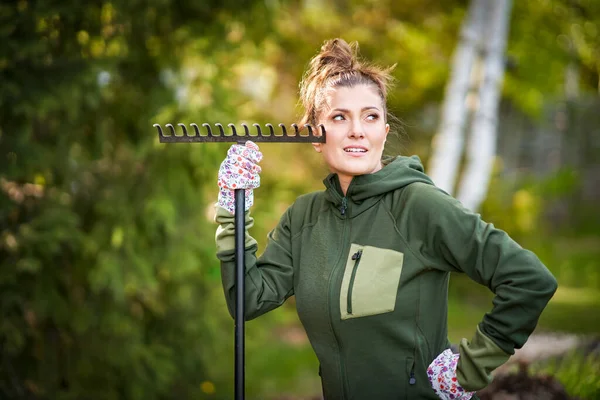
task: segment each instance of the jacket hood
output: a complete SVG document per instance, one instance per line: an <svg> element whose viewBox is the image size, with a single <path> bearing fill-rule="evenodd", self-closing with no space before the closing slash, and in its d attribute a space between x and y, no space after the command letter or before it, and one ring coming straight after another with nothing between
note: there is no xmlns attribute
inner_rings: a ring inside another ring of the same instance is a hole
<svg viewBox="0 0 600 400"><path fill-rule="evenodd" d="M382 195L404 187L415 182L420 182L433 185L432 180L424 173L424 169L419 157L415 155L409 157L405 156L385 157L383 160L384 167L376 173L356 176L352 180L345 196L346 200L353 204L353 214L360 212L374 204ZM331 173L323 181L326 187L326 198L331 202L338 207L342 204L344 197L337 173Z"/></svg>

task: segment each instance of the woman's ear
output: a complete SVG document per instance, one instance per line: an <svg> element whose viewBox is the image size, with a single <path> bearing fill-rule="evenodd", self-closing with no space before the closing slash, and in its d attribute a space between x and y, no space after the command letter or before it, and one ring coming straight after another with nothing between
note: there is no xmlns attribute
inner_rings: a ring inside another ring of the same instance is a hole
<svg viewBox="0 0 600 400"><path fill-rule="evenodd" d="M385 132L387 137L387 133L388 134L390 129L390 125L386 123L386 127Z"/></svg>

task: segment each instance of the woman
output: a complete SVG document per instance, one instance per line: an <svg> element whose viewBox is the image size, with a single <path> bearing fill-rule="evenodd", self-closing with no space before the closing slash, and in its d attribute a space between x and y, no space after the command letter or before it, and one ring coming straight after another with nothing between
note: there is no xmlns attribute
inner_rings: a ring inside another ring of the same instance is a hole
<svg viewBox="0 0 600 400"><path fill-rule="evenodd" d="M433 184L417 157L381 158L388 133L386 99L390 72L364 63L357 58L356 49L339 38L326 42L311 62L302 82L300 92L305 111L302 123L325 124L327 143L314 145L332 172L324 181L326 190L300 196L287 210L269 237L264 254L256 258L257 242L246 233L246 319L255 318L281 305L289 297L295 294L298 314L320 363L324 399L468 399L490 382L492 371L506 361L516 348L520 348L534 329L540 314L557 288L556 280L534 254L523 249L504 232L483 221ZM233 188L247 188L247 207L252 206L252 189L258 187L261 155L257 146L249 141L245 146L233 145L219 172L220 191L215 221L219 224L216 238L227 304L233 316L235 301L234 275ZM495 293L493 307L475 328L472 340L462 339L458 354L452 354L447 336L447 297L450 272L463 272ZM253 221L246 212L247 228Z"/></svg>

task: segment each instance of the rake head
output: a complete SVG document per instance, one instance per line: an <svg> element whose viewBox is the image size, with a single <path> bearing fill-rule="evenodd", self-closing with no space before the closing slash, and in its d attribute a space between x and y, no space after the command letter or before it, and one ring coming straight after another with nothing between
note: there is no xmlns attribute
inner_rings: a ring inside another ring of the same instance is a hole
<svg viewBox="0 0 600 400"><path fill-rule="evenodd" d="M152 125L158 129L159 139L161 143L184 143L207 142L237 142L242 143L248 140L255 142L285 142L296 143L300 142L315 143L325 143L326 139L325 127L320 123L316 129L310 124L306 124L301 128L296 124L291 124L291 129L289 133L284 124L278 124L281 132L277 132L273 125L269 123L264 126L269 129L264 134L260 125L255 123L252 126L256 128L256 133L251 132L247 124L240 124L243 128L243 133L238 133L235 125L231 123L227 125L230 129L229 134L221 123L213 124L218 128L218 132L214 134L210 124L204 122L201 126L206 129L206 133L202 133L199 126L194 123L190 124L194 131L194 134L189 134L186 125L182 123L176 124L181 127L182 133L177 135L175 127L171 124L164 125L170 130L170 134L164 134L162 127L158 124Z"/></svg>

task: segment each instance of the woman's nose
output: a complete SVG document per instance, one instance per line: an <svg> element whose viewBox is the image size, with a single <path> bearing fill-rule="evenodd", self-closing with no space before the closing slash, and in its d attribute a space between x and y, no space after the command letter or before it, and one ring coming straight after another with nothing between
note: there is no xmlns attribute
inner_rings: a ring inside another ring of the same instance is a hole
<svg viewBox="0 0 600 400"><path fill-rule="evenodd" d="M364 137L364 130L362 124L360 120L353 120L350 129L350 137L360 138Z"/></svg>

